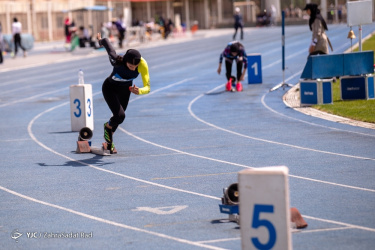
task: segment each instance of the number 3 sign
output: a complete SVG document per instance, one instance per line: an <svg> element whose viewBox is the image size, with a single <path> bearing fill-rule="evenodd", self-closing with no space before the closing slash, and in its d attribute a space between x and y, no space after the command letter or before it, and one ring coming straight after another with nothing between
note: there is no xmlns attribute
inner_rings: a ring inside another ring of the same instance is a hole
<svg viewBox="0 0 375 250"><path fill-rule="evenodd" d="M238 178L239 182L240 218L242 249L292 249L291 243L290 224L289 194L288 179L288 168L284 166L278 167L270 167L244 170L239 173Z"/></svg>
<svg viewBox="0 0 375 250"><path fill-rule="evenodd" d="M80 131L84 127L89 127L93 132L94 128L93 115L92 90L92 84L84 84L80 85L70 85L70 101L71 123L71 127L72 131Z"/></svg>

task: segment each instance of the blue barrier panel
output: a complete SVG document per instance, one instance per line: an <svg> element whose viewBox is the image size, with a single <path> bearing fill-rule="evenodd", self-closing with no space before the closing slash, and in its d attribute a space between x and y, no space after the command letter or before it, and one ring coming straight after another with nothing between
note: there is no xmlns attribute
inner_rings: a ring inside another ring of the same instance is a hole
<svg viewBox="0 0 375 250"><path fill-rule="evenodd" d="M302 79L308 79L327 78L331 78L337 76L343 76L343 54L339 54L337 55L323 55L309 56L306 64L301 76Z"/></svg>
<svg viewBox="0 0 375 250"><path fill-rule="evenodd" d="M251 84L262 83L262 69L261 58L261 54L249 54L247 55L248 63L248 83Z"/></svg>
<svg viewBox="0 0 375 250"><path fill-rule="evenodd" d="M366 92L366 78L363 76L359 76L357 77L344 77L340 78L341 98L343 100L367 99Z"/></svg>
<svg viewBox="0 0 375 250"><path fill-rule="evenodd" d="M349 75L347 76L355 75L359 75L373 73L374 67L373 69L374 61L374 51L365 51L361 52L356 52L344 54L344 74L342 75Z"/></svg>
<svg viewBox="0 0 375 250"><path fill-rule="evenodd" d="M318 93L317 82L315 81L301 81L300 84L300 98L301 106L308 106L316 104L318 104Z"/></svg>
<svg viewBox="0 0 375 250"><path fill-rule="evenodd" d="M354 75L369 74L373 73L374 55L374 51L366 51L362 52L359 52L343 54L321 55L309 56L306 64L301 76L301 79L307 79L330 78L338 76Z"/></svg>
<svg viewBox="0 0 375 250"><path fill-rule="evenodd" d="M342 76L344 72L343 71L343 54L339 54L337 55L326 55L312 56L312 79L323 78L331 78L337 76Z"/></svg>
<svg viewBox="0 0 375 250"><path fill-rule="evenodd" d="M313 79L311 78L312 76L312 58L310 57L309 56L305 66L300 78L303 79Z"/></svg>
<svg viewBox="0 0 375 250"><path fill-rule="evenodd" d="M370 99L375 99L375 82L374 75L369 75L367 79L368 83L367 81L368 89L368 94L367 98Z"/></svg>

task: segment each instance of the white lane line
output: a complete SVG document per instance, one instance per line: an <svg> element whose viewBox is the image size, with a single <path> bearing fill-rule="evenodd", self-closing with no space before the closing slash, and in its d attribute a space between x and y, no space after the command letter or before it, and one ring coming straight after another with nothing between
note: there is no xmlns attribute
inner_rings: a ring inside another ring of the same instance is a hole
<svg viewBox="0 0 375 250"><path fill-rule="evenodd" d="M281 58L280 60L276 60L275 62L271 63L266 66L262 67L262 70L264 70L273 66L282 62ZM285 58L287 60L291 58L300 54L306 53L306 51L305 50L301 50L301 51L294 53L290 55Z"/></svg>
<svg viewBox="0 0 375 250"><path fill-rule="evenodd" d="M265 103L265 99L266 95L270 93L269 91L262 96L261 101L262 105L267 109L272 112L276 114L292 120L295 120L304 123L314 126L325 128L338 131L342 131L344 132L358 134L368 136L375 137L375 135L364 133L347 130L322 125L306 121L302 120L292 117L286 115L278 112L271 108ZM295 78L297 75L301 74L302 71L299 71L284 81L287 82L291 79ZM281 84L282 82L278 83Z"/></svg>
<svg viewBox="0 0 375 250"><path fill-rule="evenodd" d="M27 129L29 135L35 143L36 143L40 146L50 152L57 155L69 160L70 161L76 162L101 171L116 175L121 177L148 184L176 191L183 192L199 196L213 199L220 200L221 198L204 194L199 193L185 190L172 187L156 183L141 179L126 175L109 170L98 167L79 160L74 159L70 157L60 153L48 147L37 139L34 135L32 131L32 127L35 121L43 115L63 106L64 106L70 103L66 102L46 110L42 112L33 118L28 125ZM177 85L176 83L165 87L163 89ZM178 82L180 84L188 80L188 79ZM101 93L102 92L96 92L94 95Z"/></svg>
<svg viewBox="0 0 375 250"><path fill-rule="evenodd" d="M201 122L207 125L216 129L242 137L254 140L273 144L290 147L298 149L303 150L311 151L320 153L333 155L345 157L358 159L375 161L375 158L364 157L345 154L338 153L310 148L295 145L264 139L259 138L246 135L230 130L217 126L202 119L195 115L191 108L194 103L199 99L205 95L201 94L194 99L189 103L188 110L192 117ZM217 88L221 88L223 86L219 86L210 91L213 91L217 89Z"/></svg>
<svg viewBox="0 0 375 250"><path fill-rule="evenodd" d="M198 117L192 112L191 108L195 101L196 101L203 96L203 94L198 96L189 103L188 109L192 117L201 122L207 125L223 131L247 138L264 142L271 143L284 146L293 147L299 149L312 151L320 153L331 154L335 155L368 160L375 160L375 159L360 157L341 154L318 150L287 144L277 142L258 138L245 135L229 130L222 128L207 122L203 120ZM326 181L294 175L289 174L290 177L301 179L309 181L321 183L331 185L358 190L371 192L375 192L375 190L371 189L353 186L342 184ZM212 92L224 86L220 85L209 91L208 93ZM253 168L251 167L242 165L246 168ZM228 164L235 165L232 163L226 163ZM167 148L163 146L159 147ZM237 163L236 166L240 166ZM128 132L128 134L133 135ZM150 143L156 145L158 144ZM141 140L145 141L144 139ZM210 158L205 158L208 159Z"/></svg>
<svg viewBox="0 0 375 250"><path fill-rule="evenodd" d="M16 70L27 69L41 66L59 63L73 61L79 59L87 59L104 55L105 54L94 53L93 54L89 54L81 56L77 56L59 59L51 61L47 61L36 63L32 63L32 64L15 67L3 69L0 69L0 73L3 72L7 72Z"/></svg>
<svg viewBox="0 0 375 250"><path fill-rule="evenodd" d="M21 87L18 87L2 91L1 90L1 95L6 96L13 92L17 92L21 90L25 90L27 88L46 87L53 86L58 82L65 82L73 84L76 80L75 76L59 77L60 72L58 73L54 73L46 74L42 77L46 78L43 80L35 78L39 76L36 76L31 78L27 78L28 82L34 81L32 84L24 85L24 80L22 79L18 81L11 81L7 84L0 86L1 87L8 85L15 84L13 85L18 85ZM98 76L102 76L108 70L96 70L95 73L90 75L90 79L86 78L85 77L86 82L91 82L93 78L94 79L98 79ZM49 82L48 78L51 79L56 79L58 76L58 81L54 81L53 83ZM39 82L40 83L35 83L35 82ZM69 70L64 70L67 71Z"/></svg>
<svg viewBox="0 0 375 250"><path fill-rule="evenodd" d="M32 140L29 138L25 138L21 139L10 139L0 140L0 142L17 142L28 141Z"/></svg>
<svg viewBox="0 0 375 250"><path fill-rule="evenodd" d="M324 219L310 216L306 215L301 215L305 218L320 221L330 223L352 228L364 230L368 231L375 232L375 228L372 228L360 226L347 223L340 222L332 220Z"/></svg>
<svg viewBox="0 0 375 250"><path fill-rule="evenodd" d="M57 209L71 213L80 216L103 223L122 228L135 231L144 233L159 237L166 239L171 240L182 243L199 247L210 249L216 249L214 250L225 249L217 247L206 245L203 243L191 241L171 236L164 234L151 231L131 226L113 221L105 219L95 216L91 215L71 209L40 200L22 194L6 188L0 185L0 189L6 192L24 199L37 203Z"/></svg>
<svg viewBox="0 0 375 250"><path fill-rule="evenodd" d="M351 229L357 229L353 227L336 227L334 228L317 229L309 230L304 229L302 230L297 230L291 232L293 233L313 233L320 232L335 231ZM206 244L210 244L224 242L241 240L240 236L235 238L228 238L212 240L198 241L200 243Z"/></svg>
<svg viewBox="0 0 375 250"><path fill-rule="evenodd" d="M136 139L148 144L168 150L176 152L182 154L194 157L212 161L230 165L239 167L248 168L250 169L255 168L245 165L226 161L208 157L200 155L190 153L176 149L164 146L144 139L135 135L124 129L120 127L119 128L119 129L130 136L134 137ZM332 182L309 178L301 176L293 175L288 175L291 177L305 180L320 183L325 184L342 187L347 188L364 191L371 192L375 193L375 189L371 189L353 186L336 183Z"/></svg>
<svg viewBox="0 0 375 250"><path fill-rule="evenodd" d="M64 91L68 89L69 88L66 87L52 91L42 93L37 95L31 96L30 97L17 100L9 102L2 104L0 104L0 108L3 107L9 106L13 104L23 102L37 98L43 96L51 94L58 92L60 92Z"/></svg>
<svg viewBox="0 0 375 250"><path fill-rule="evenodd" d="M295 232L298 233L310 233L321 232L334 231L343 230L352 229L356 229L352 227L337 227L335 228L329 228L321 229L305 230L299 230Z"/></svg>
<svg viewBox="0 0 375 250"><path fill-rule="evenodd" d="M204 159L221 163L225 164L232 165L245 168L253 168L246 165L240 164L235 163L217 159L204 156L187 152L172 148L161 145L147 140L135 135L128 131L120 127L117 129L119 129L128 135L133 137L136 139L148 144L161 148L168 150L173 151L177 153L194 157Z"/></svg>
<svg viewBox="0 0 375 250"><path fill-rule="evenodd" d="M120 130L129 135L139 140L151 145L172 151L182 154L190 156L204 159L221 163L250 169L255 167L249 166L221 160L200 155L190 153L176 149L168 147L146 140L126 130L121 127L119 127ZM306 177L294 175L288 175L291 177L309 181L325 184L341 187L364 191L371 192L375 193L375 189L371 189L353 186L326 181ZM191 115L198 120L206 124L211 124L204 121L199 118L191 111L191 107L194 102L198 99L204 95L200 95L189 103L189 107L188 108ZM217 127L215 125L211 125L217 128L223 130L229 133L237 134L240 136L246 136L235 132ZM214 92L216 89L223 88L223 85L219 85L206 93ZM265 140L267 142L278 144L285 146L288 144L284 144ZM260 140L262 139L254 138L256 140ZM159 88L157 91L153 91L155 92L159 91ZM305 148L307 150L311 150L309 149ZM137 99L131 100L133 101Z"/></svg>
<svg viewBox="0 0 375 250"><path fill-rule="evenodd" d="M220 239L212 240L200 241L197 242L201 243L216 243L223 242L232 241L241 240L241 238L239 237L235 237L237 238L228 238Z"/></svg>

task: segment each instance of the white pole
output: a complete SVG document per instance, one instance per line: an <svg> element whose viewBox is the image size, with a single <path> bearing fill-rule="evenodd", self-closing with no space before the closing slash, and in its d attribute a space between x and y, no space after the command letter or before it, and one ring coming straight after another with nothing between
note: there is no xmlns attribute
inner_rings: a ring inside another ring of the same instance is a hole
<svg viewBox="0 0 375 250"><path fill-rule="evenodd" d="M321 0L321 14L326 21L327 19L327 1L325 0Z"/></svg>
<svg viewBox="0 0 375 250"><path fill-rule="evenodd" d="M10 34L12 33L11 24L12 23L10 15L11 9L11 4L12 3L8 2L6 4L6 30L2 32L4 33L7 32L5 33L10 33Z"/></svg>
<svg viewBox="0 0 375 250"><path fill-rule="evenodd" d="M149 1L147 1L146 4L147 16L147 20L150 20L151 18L151 6Z"/></svg>
<svg viewBox="0 0 375 250"><path fill-rule="evenodd" d="M218 13L218 18L217 22L220 23L222 22L222 0L217 0L217 4L218 10L217 9Z"/></svg>
<svg viewBox="0 0 375 250"><path fill-rule="evenodd" d="M359 25L359 51L362 51L362 25Z"/></svg>
<svg viewBox="0 0 375 250"><path fill-rule="evenodd" d="M338 23L339 22L338 17L338 0L335 0L335 23Z"/></svg>
<svg viewBox="0 0 375 250"><path fill-rule="evenodd" d="M190 16L189 5L189 1L187 0L185 0L185 9L186 23L186 27L187 31L190 30L191 26L190 25Z"/></svg>
<svg viewBox="0 0 375 250"><path fill-rule="evenodd" d="M112 2L113 1L109 0L107 4L108 10L108 21L111 21L112 19L112 10L111 12L112 6Z"/></svg>
<svg viewBox="0 0 375 250"><path fill-rule="evenodd" d="M31 3L28 3L28 6L26 14L27 14L27 19L28 33L31 34L33 33L33 29L32 29L33 27L31 19Z"/></svg>
<svg viewBox="0 0 375 250"><path fill-rule="evenodd" d="M209 9L208 0L204 0L204 7L205 19L205 23L204 25L206 29L210 28L209 21L210 16L209 13Z"/></svg>
<svg viewBox="0 0 375 250"><path fill-rule="evenodd" d="M52 28L53 30L52 17L52 2L50 1L47 2L48 11L47 15L48 23L48 33L49 41L52 41L53 39L53 35Z"/></svg>

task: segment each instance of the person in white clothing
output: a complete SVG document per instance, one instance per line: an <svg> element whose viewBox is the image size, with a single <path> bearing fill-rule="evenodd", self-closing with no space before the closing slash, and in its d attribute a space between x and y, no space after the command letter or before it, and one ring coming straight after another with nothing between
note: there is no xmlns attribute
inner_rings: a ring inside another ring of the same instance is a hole
<svg viewBox="0 0 375 250"><path fill-rule="evenodd" d="M19 22L17 18L15 18L13 19L12 30L14 46L14 58L16 57L18 50L18 46L23 50L24 56L25 58L26 56L26 49L22 46L21 41L22 24Z"/></svg>

